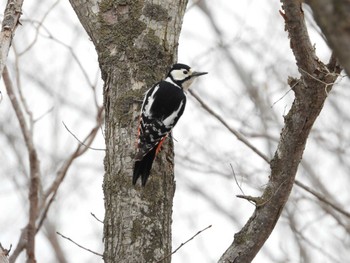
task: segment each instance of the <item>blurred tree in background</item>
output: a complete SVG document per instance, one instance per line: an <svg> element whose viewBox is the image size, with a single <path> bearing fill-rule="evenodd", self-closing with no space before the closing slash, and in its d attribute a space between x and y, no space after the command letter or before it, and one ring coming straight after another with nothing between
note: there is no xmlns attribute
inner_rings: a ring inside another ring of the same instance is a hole
<svg viewBox="0 0 350 263"><path fill-rule="evenodd" d="M326 45L327 31L320 25L325 37L314 21L311 9L297 1L286 1L282 8L279 3L248 1L242 3L201 1L188 3L180 40L178 60L199 69L210 72L210 78L196 84L183 117L174 131L176 192L173 206L164 207L173 211L172 226L173 250L205 226L213 225L171 256L173 262L217 262L232 241L234 233L242 229L226 254L232 258L243 247L249 257L238 262L246 262L252 258L269 235L280 213L281 219L253 262L345 262L349 256L349 176L349 119L347 112L349 97L349 81L339 69L335 57ZM107 90L104 103L112 96L116 100L108 102L125 109L122 115L130 116L125 137L131 142L142 91L136 89L126 100L117 100L123 92L123 87L118 87L118 78L127 76L124 81L135 80L130 85L144 91L152 83L160 79L176 58L176 47L159 53L156 60L151 59L154 53L147 53L151 49L159 52L156 42L150 42L150 31L143 31L136 47L142 51L126 62L113 53L120 49L109 49L94 37L108 33L104 40L111 44L122 45L107 23L120 23L128 19L128 5L100 5L100 10L94 0L79 6L79 1L71 1L80 18L87 17L90 26L105 20L105 31L91 33L94 28L85 26L89 36L84 32L71 7L62 1L24 2L21 18L9 54L4 82L13 90L26 124L29 137L24 141L18 121L6 92L5 85L0 86L4 98L0 106L0 157L2 182L0 186L0 241L5 249L13 244L9 261L24 262L27 257L22 251L26 247L24 234L34 224L29 212L36 208L36 257L38 262L93 262L102 261L101 257L85 251L58 235L57 231L99 254L103 253L103 226L96 218L104 218L102 189L104 149L117 149L112 139L119 127L115 118L107 117L105 134L101 128L102 121L102 84L95 48L100 54L98 58ZM27 156L31 140L38 158L39 177L35 177ZM118 196L120 182L108 186L104 181L104 192L112 194L104 200L114 202L123 196ZM114 182L118 164L106 157L107 180ZM33 177L38 179L37 190L38 201L36 205L27 198ZM166 148L157 162L171 168L171 148ZM272 222L263 225L241 228L259 219L266 211ZM132 146L123 150L126 169L121 169L126 179L131 160L126 158L134 151ZM264 238L253 241L260 235L241 236L245 229L258 229ZM152 190L159 190L160 175L153 173L151 179ZM163 20L151 19L154 14L150 8L147 27L152 28ZM293 176L304 148L307 136L308 141L292 190ZM135 198L132 208L124 207L125 211L144 206L143 199ZM142 74L146 62L150 69L145 78ZM159 255L165 255L171 250L169 245L164 251L158 251ZM308 114L303 125L298 121L303 114ZM130 184L129 194L140 194ZM308 131L317 115L317 120L308 137ZM106 219L117 214L106 210ZM235 195L240 195L254 203L239 199ZM125 35L131 28L120 27ZM291 193L285 207L281 210L291 189ZM95 16L103 9L104 17ZM274 213L268 212L278 203ZM112 224L113 219L108 219L105 225ZM315 1L306 1L314 8ZM329 40L331 47L335 50L334 42ZM112 144L104 145L104 138ZM316 22L319 13L315 11Z"/></svg>

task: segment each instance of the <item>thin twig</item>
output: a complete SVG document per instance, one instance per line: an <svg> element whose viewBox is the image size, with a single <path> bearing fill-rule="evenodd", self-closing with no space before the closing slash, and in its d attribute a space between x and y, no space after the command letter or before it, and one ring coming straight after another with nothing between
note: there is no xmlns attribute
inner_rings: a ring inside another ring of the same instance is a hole
<svg viewBox="0 0 350 263"><path fill-rule="evenodd" d="M102 125L100 128L102 136L103 136L104 140L106 140L104 131Z"/></svg>
<svg viewBox="0 0 350 263"><path fill-rule="evenodd" d="M270 162L270 158L254 146L239 132L235 129L230 126L222 117L211 109L200 97L191 90L189 90L189 93L199 102L202 107L226 127L236 138L242 142L252 150L259 156L268 163Z"/></svg>
<svg viewBox="0 0 350 263"><path fill-rule="evenodd" d="M192 240L197 236L206 230L212 227L212 225L210 225L205 228L199 231L189 239L183 243L179 244L181 245L177 247L174 251L157 261L155 262L157 263L161 262L172 255L176 253L179 249Z"/></svg>
<svg viewBox="0 0 350 263"><path fill-rule="evenodd" d="M48 16L53 9L54 11L55 6L59 3L60 0L56 0L47 10L44 14L41 20L37 21L37 25L38 24L36 28L36 32L33 40L25 49L18 54L20 56L21 56L27 52L34 46L38 39L40 29L43 25L44 21ZM34 20L33 22L35 22Z"/></svg>
<svg viewBox="0 0 350 263"><path fill-rule="evenodd" d="M96 124L82 142L84 144L79 144L76 149L65 162L60 168L57 173L56 177L54 181L44 194L45 199L52 193L58 190L58 188L60 184L63 180L70 166L74 160L75 159L79 157L84 153L85 153L92 143L97 134L98 131L103 122L103 107L100 107L97 111ZM81 147L85 145L89 147Z"/></svg>
<svg viewBox="0 0 350 263"><path fill-rule="evenodd" d="M60 185L64 179L70 167L74 160L86 152L88 148L92 143L99 129L103 122L103 106L97 109L96 124L82 142L83 144L79 144L76 149L63 164L58 171L56 177L54 181L44 194L44 200L43 204L41 208L42 214L38 224L37 231L39 230L46 216L47 212L53 201ZM88 146L83 148L83 145ZM49 201L46 200L50 197Z"/></svg>
<svg viewBox="0 0 350 263"><path fill-rule="evenodd" d="M236 183L236 184L239 188L242 194L245 195L244 191L243 190L237 180L235 172L231 163L230 164L230 168L231 166L232 173L234 177L234 179Z"/></svg>
<svg viewBox="0 0 350 263"><path fill-rule="evenodd" d="M257 197L242 195L236 195L237 198L240 198L245 199L251 202L254 202L256 207L261 207L263 206L272 200L273 197L275 196L282 186L287 180L287 179L281 183L273 194L266 200L265 201L263 197Z"/></svg>
<svg viewBox="0 0 350 263"><path fill-rule="evenodd" d="M306 191L313 195L319 200L325 203L330 206L335 210L347 217L350 218L350 213L346 211L338 206L334 204L329 201L323 196L307 186L296 180L295 179L295 184Z"/></svg>
<svg viewBox="0 0 350 263"><path fill-rule="evenodd" d="M336 82L328 83L327 83L317 78L311 74L300 67L299 69L310 77L316 81L317 81L325 85L325 92L327 95L327 96L329 95L329 91L326 89L330 86L334 85L335 83ZM337 74L335 75L340 76L340 74L335 73L331 73L327 72L326 74Z"/></svg>
<svg viewBox="0 0 350 263"><path fill-rule="evenodd" d="M85 250L98 256L103 257L103 254L93 251L77 243L68 237L67 237L62 234L58 232L55 232L63 238L68 240L77 246Z"/></svg>
<svg viewBox="0 0 350 263"><path fill-rule="evenodd" d="M224 121L222 117L215 113L201 98L190 90L189 89L190 94L200 103L202 107L220 122L231 132L236 136L236 138L244 143L251 149L256 153L265 161L269 164L270 161L267 156L251 145L243 135L231 127ZM322 196L321 195L315 191L310 189L308 192L316 197L321 201L329 205L337 211L348 217L350 216L350 213L347 212L343 210L336 205L324 198L318 198ZM296 179L294 183L301 187L303 189L307 191L307 187L299 181L297 180Z"/></svg>
<svg viewBox="0 0 350 263"><path fill-rule="evenodd" d="M85 143L78 139L76 135L70 131L64 122L62 120L62 123L66 129L80 144L89 149L97 151L106 151L106 149L98 148L91 147L85 144Z"/></svg>
<svg viewBox="0 0 350 263"><path fill-rule="evenodd" d="M90 79L89 75L85 69L82 62L81 62L71 46L65 43L59 39L53 36L51 33L46 27L42 26L43 30L45 30L48 35L47 38L48 38L54 41L60 45L66 48L70 53L77 65L84 77L89 86L93 91L95 90L95 86L94 85Z"/></svg>
<svg viewBox="0 0 350 263"><path fill-rule="evenodd" d="M244 192L237 180L235 172L231 163L230 164L230 165L234 178L235 181L237 186L238 186L242 194L243 195L236 195L236 197L241 198L243 198L247 200L254 205L258 204L257 203L255 199L257 198L253 197L255 198L254 200L249 198L245 198L247 197Z"/></svg>
<svg viewBox="0 0 350 263"><path fill-rule="evenodd" d="M261 206L260 204L262 200L262 197L255 197L247 195L236 195L237 199L238 198L244 199L251 203L255 205L256 207Z"/></svg>
<svg viewBox="0 0 350 263"><path fill-rule="evenodd" d="M291 91L292 91L294 87L299 83L297 82L289 89L288 90L288 91L277 100L270 106L272 108L280 101Z"/></svg>
<svg viewBox="0 0 350 263"><path fill-rule="evenodd" d="M53 105L51 108L50 108L45 112L40 115L40 116L33 120L34 122L35 123L39 121L47 115L53 111L54 107Z"/></svg>
<svg viewBox="0 0 350 263"><path fill-rule="evenodd" d="M98 218L96 216L94 213L90 212L91 215L99 222L103 224L104 222Z"/></svg>

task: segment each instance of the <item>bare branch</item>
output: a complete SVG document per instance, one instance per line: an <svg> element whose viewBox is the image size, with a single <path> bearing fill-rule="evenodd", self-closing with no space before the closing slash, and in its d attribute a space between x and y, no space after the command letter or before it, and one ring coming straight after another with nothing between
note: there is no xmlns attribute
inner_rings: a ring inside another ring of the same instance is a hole
<svg viewBox="0 0 350 263"><path fill-rule="evenodd" d="M0 35L0 76L1 76L6 65L9 49L16 29L19 23L19 19L22 13L21 11L23 2L23 0L9 0L7 3L2 24Z"/></svg>
<svg viewBox="0 0 350 263"><path fill-rule="evenodd" d="M59 3L60 0L56 0L48 9L44 14L40 21L37 22L36 31L35 36L31 43L22 51L17 55L21 56L27 52L34 46L38 39L40 28L42 27L45 20L52 10L54 10L55 6Z"/></svg>
<svg viewBox="0 0 350 263"><path fill-rule="evenodd" d="M77 243L68 237L65 236L58 232L55 232L63 238L68 240L77 246L85 250L98 256L103 257L103 254L93 251Z"/></svg>
<svg viewBox="0 0 350 263"><path fill-rule="evenodd" d="M204 109L220 122L234 135L256 153L265 161L269 164L269 160L267 156L259 150L250 144L248 140L239 132L233 128L219 115L212 110L210 106L206 103L196 94L193 91L189 90L189 91L194 98L199 102ZM340 212L337 208L339 208L340 207L336 205L331 202L325 198L319 198L321 195L312 189L311 191L307 191L311 194L312 194L321 201L326 203L327 204L328 204L333 208ZM305 190L308 188L304 184L297 180L295 180L295 183L300 187ZM326 84L324 81L317 81L321 84L324 85L331 87L331 85L335 83L335 82ZM299 82L291 82L291 90L296 87ZM247 199L248 201L252 201L255 203L254 201L248 198L245 198L245 194L242 192L244 194L236 197ZM335 77L339 76L339 74L334 74L336 75L332 75ZM342 214L346 215L347 211L342 211L346 213L345 214L341 212ZM305 74L309 75L307 72ZM314 78L313 76L309 78ZM235 180L237 179L234 176ZM237 186L238 184L236 180ZM326 95L328 96L327 92ZM232 166L231 167L233 170Z"/></svg>
<svg viewBox="0 0 350 263"><path fill-rule="evenodd" d="M272 232L288 199L294 183L297 170L304 151L307 140L312 127L323 107L327 94L324 89L324 83L332 84L328 86L330 90L337 77L337 74L325 74L327 70L325 65L319 61L310 42L304 19L300 0L286 1L282 1L285 13L283 15L286 27L289 33L291 45L300 72L302 76L300 80L290 79L289 83L295 94L295 98L292 106L289 112L284 118L284 126L281 133L278 146L274 156L270 163L271 171L268 183L261 198L268 201L264 202L263 205L257 206L253 214L242 229L235 236L233 242L220 259L219 263L230 262L251 262L254 258ZM310 77L310 74L318 79L318 81Z"/></svg>
<svg viewBox="0 0 350 263"><path fill-rule="evenodd" d="M245 195L236 195L237 198L245 199L246 200L253 204L255 204L255 206L257 206L261 203L262 199L261 197L256 197Z"/></svg>
<svg viewBox="0 0 350 263"><path fill-rule="evenodd" d="M19 122L28 152L29 157L30 169L29 199L29 221L27 227L27 241L26 245L27 251L27 263L35 263L35 242L36 226L35 224L38 213L38 202L39 204L38 195L40 179L40 167L39 161L35 147L33 141L33 137L32 130L29 129L27 124L22 110L13 90L13 86L6 66L3 72L3 78L7 92L10 98L13 108L15 111L17 118Z"/></svg>
<svg viewBox="0 0 350 263"><path fill-rule="evenodd" d="M256 197L244 195L236 195L236 197L248 200L250 202L254 202L256 207L260 207L265 205L266 204L270 201L272 200L272 199L286 181L285 181L281 183L281 184L271 196L261 197Z"/></svg>
<svg viewBox="0 0 350 263"><path fill-rule="evenodd" d="M96 119L97 123L96 124L90 132L85 138L82 142L84 144L79 144L76 149L70 156L58 171L57 175L55 180L45 193L44 195L46 200L47 197L58 189L59 185L63 180L66 174L66 173L74 159L78 158L80 156L88 150L94 139L103 122L103 107L100 107L98 110Z"/></svg>
<svg viewBox="0 0 350 263"><path fill-rule="evenodd" d="M103 107L99 107L97 111L96 120L96 124L82 142L78 145L76 149L67 159L60 168L56 174L56 178L49 188L48 188L44 194L44 201L41 210L42 212L40 217L38 226L36 231L38 231L42 225L48 211L55 197L57 192L69 169L75 159L79 157L87 151L94 140L103 122Z"/></svg>
<svg viewBox="0 0 350 263"><path fill-rule="evenodd" d="M347 217L350 218L350 213L346 211L340 207L331 202L326 198L309 187L296 180L295 183L296 185L313 195L319 200L324 203L330 206L335 210Z"/></svg>
<svg viewBox="0 0 350 263"><path fill-rule="evenodd" d="M40 115L40 116L33 120L34 124L35 123L39 121L47 115L53 111L54 107L52 107L45 112Z"/></svg>
<svg viewBox="0 0 350 263"><path fill-rule="evenodd" d="M0 263L9 263L9 261L8 256L11 250L12 246L12 244L11 244L9 249L5 249L0 242Z"/></svg>
<svg viewBox="0 0 350 263"><path fill-rule="evenodd" d="M9 76L6 66L3 73L3 79L10 99L19 121L22 133L29 153L30 169L30 180L29 199L30 203L29 222L27 226L23 231L13 254L10 258L10 262L14 262L23 249L27 247L28 261L26 262L34 262L35 258L35 235L40 229L46 217L48 211L56 195L58 189L74 159L84 154L93 141L103 122L103 107L98 108L96 119L97 124L90 132L87 137L83 140L82 144L78 145L75 151L67 160L59 170L56 179L48 190L44 196L43 203L39 208L38 203L38 194L40 179L40 173L39 160L33 142L33 130L28 127L25 117L19 102L15 95L10 77ZM30 127L33 125L33 119L29 117ZM39 215L39 210L41 215L36 227L36 221ZM26 103L23 96L22 97L22 102ZM27 113L29 110L27 107Z"/></svg>
<svg viewBox="0 0 350 263"><path fill-rule="evenodd" d="M9 263L8 255L8 251L1 246L1 243L0 246L0 263Z"/></svg>
<svg viewBox="0 0 350 263"><path fill-rule="evenodd" d="M91 212L90 214L99 222L103 224L104 222L98 218L97 218L95 214Z"/></svg>
<svg viewBox="0 0 350 263"><path fill-rule="evenodd" d="M12 48L15 54L15 60L16 80L16 85L19 97L19 99L23 108L25 112L29 118L28 127L29 125L29 131L31 135L33 132L33 126L34 124L32 111L29 108L27 104L27 102L22 92L22 88L20 75L19 64L19 57L16 50L16 45L12 45L14 46Z"/></svg>
<svg viewBox="0 0 350 263"><path fill-rule="evenodd" d="M53 36L50 31L43 27L43 29L45 29L49 39L50 39L67 49L73 58L84 77L89 86L92 90L94 93L95 91L95 85L90 79L89 75L85 69L82 62L79 59L73 48L69 45L63 42L59 39ZM98 106L96 102L95 100L95 105Z"/></svg>
<svg viewBox="0 0 350 263"><path fill-rule="evenodd" d="M10 263L14 263L15 262L17 258L26 246L27 242L27 237L26 239L27 233L27 228L25 228L21 230L21 234L18 241L16 246L14 250L9 259Z"/></svg>
<svg viewBox="0 0 350 263"><path fill-rule="evenodd" d="M199 231L194 235L186 241L185 242L180 244L174 251L157 261L155 262L158 263L164 261L165 259L176 253L179 249L192 240L197 236L206 230L212 227L212 225L210 225L205 228Z"/></svg>
<svg viewBox="0 0 350 263"><path fill-rule="evenodd" d="M68 132L82 145L89 149L99 151L106 151L106 149L98 148L96 148L88 146L77 138L77 136L69 130L65 123L62 120L62 123Z"/></svg>
<svg viewBox="0 0 350 263"><path fill-rule="evenodd" d="M286 13L280 12L285 20L285 30L289 32L290 44L291 50L292 50L296 60L299 71L303 76L307 72L313 74L318 67L319 60L315 54L315 50L310 40L304 18L304 13L302 7L302 1L297 0L295 1L282 1L282 9ZM303 68L303 71L299 70Z"/></svg>
<svg viewBox="0 0 350 263"><path fill-rule="evenodd" d="M245 195L243 190L237 180L236 175L236 174L231 163L230 164L230 168L231 166L232 173L234 177L234 179L236 183L236 184L240 190L243 195Z"/></svg>
<svg viewBox="0 0 350 263"><path fill-rule="evenodd" d="M44 226L44 232L55 254L55 258L57 263L68 263L67 257L68 257L67 253L63 250L61 242L59 242L60 237L56 235L56 227L51 220L46 220Z"/></svg>
<svg viewBox="0 0 350 263"><path fill-rule="evenodd" d="M191 90L189 90L189 93L199 102L201 106L227 128L236 138L242 142L252 150L259 156L268 163L270 162L270 158L268 157L258 149L254 146L239 132L233 128L219 115L210 108L202 99Z"/></svg>

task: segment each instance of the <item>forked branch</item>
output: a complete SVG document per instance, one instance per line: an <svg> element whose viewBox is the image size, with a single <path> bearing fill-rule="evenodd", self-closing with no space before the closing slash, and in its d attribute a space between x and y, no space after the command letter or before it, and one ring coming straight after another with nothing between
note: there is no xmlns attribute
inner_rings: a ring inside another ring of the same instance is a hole
<svg viewBox="0 0 350 263"><path fill-rule="evenodd" d="M253 214L242 229L236 234L231 245L219 260L220 263L229 262L251 262L259 251L273 230L287 201L294 183L297 170L305 148L306 142L312 127L315 121L322 109L328 94L325 91L326 84L328 93L337 77L337 74L325 74L329 71L324 64L319 61L311 44L305 23L304 16L300 0L289 0L287 1L282 1L283 15L285 22L285 27L289 34L291 45L301 77L300 81L292 83L295 96L293 104L289 112L284 118L285 122L280 137L277 149L270 163L271 171L267 185L261 197L262 200L269 200L262 205L257 206Z"/></svg>

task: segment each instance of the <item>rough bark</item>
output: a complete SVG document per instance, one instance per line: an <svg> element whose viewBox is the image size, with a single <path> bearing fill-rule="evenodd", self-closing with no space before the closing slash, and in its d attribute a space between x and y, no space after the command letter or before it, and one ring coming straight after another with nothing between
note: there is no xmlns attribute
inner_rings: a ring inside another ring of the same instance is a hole
<svg viewBox="0 0 350 263"><path fill-rule="evenodd" d="M4 69L5 68L9 50L16 29L19 23L19 19L22 12L22 8L23 0L8 0L6 6L2 23L0 35L0 77Z"/></svg>
<svg viewBox="0 0 350 263"><path fill-rule="evenodd" d="M312 9L315 19L325 36L327 40L329 45L334 52L340 63L344 68L348 76L350 76L350 7L350 0L307 0L306 3L309 4Z"/></svg>
<svg viewBox="0 0 350 263"><path fill-rule="evenodd" d="M325 101L339 72L339 68L332 63L327 68L316 56L315 51L310 42L304 19L301 3L299 0L285 0L282 7L285 13L281 13L285 20L286 29L289 33L291 48L294 54L299 71L301 75L300 79L289 78L289 84L294 92L295 98L289 113L284 118L285 122L280 137L279 143L274 156L270 163L271 171L268 183L261 197L255 197L245 196L243 197L256 203L256 208L253 214L242 229L235 234L233 242L220 259L219 263L238 262L251 262L263 245L273 230L286 203L290 194L295 178L298 167L303 154L309 133L317 117L321 111Z"/></svg>
<svg viewBox="0 0 350 263"><path fill-rule="evenodd" d="M77 16L85 30L93 42L95 46L98 44L99 36L99 30L100 26L99 21L99 5L101 1L102 0L70 0L70 2L73 8L77 15Z"/></svg>
<svg viewBox="0 0 350 263"><path fill-rule="evenodd" d="M180 0L175 2L171 0L162 1L161 5L150 0L142 1L109 0L99 1L70 0L78 16L94 43L98 54L102 77L105 82L104 93L104 101L106 122L105 133L106 146L105 169L105 174L103 187L105 198L104 241L105 245L104 258L105 262L154 262L163 258L171 252L171 223L173 196L175 189L173 170L173 150L171 140L167 139L163 150L156 159L149 181L145 188L139 186L133 187L131 182L138 116L143 94L152 84L164 77L170 65L176 61L178 40L187 0ZM167 258L161 262L171 262Z"/></svg>

